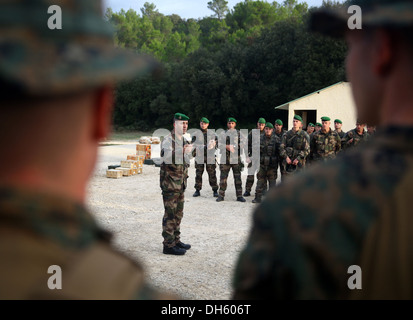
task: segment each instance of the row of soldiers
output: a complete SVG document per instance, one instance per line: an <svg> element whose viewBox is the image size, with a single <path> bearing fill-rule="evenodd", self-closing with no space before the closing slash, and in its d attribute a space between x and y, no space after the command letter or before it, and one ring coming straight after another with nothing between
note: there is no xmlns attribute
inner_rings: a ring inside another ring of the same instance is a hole
<svg viewBox="0 0 413 320"><path fill-rule="evenodd" d="M228 176L231 169L233 171L237 200L245 203L245 197L250 196L256 173L258 178L255 196L252 203L260 203L263 196L269 188L275 186L279 168L282 182L288 176L303 169L306 165L334 158L341 151L355 146L369 137L375 131L365 132L365 125L357 121L355 128L347 132L342 131L342 122L339 118L334 120L335 131L331 129L331 118L322 116L321 123L309 123L305 131L302 127L302 119L299 115L295 115L293 121L293 128L287 132L283 127L283 123L279 118L275 121L274 125L263 118L258 118L257 127L260 133L259 146L259 166L254 168L251 160L253 153L253 140L252 131L248 134L247 146L243 145L240 131L235 129L237 121L233 118L228 118L227 124L228 128L223 134L229 139L231 130L239 136L235 141L235 145L231 146L226 142L225 153L222 153L220 167L221 175L219 185L217 180L216 171L215 150L218 144L218 136L208 134L209 120L204 117L200 120L200 129L204 136L200 137L196 134L191 138L194 145L193 156L197 150L203 150L204 158L200 161L195 161L196 172L194 197L198 197L202 188L202 176L205 169L208 173L209 183L218 202L224 200ZM246 161L248 165L248 175L246 181L244 195L242 191L241 172L244 165L241 161L241 153L245 151ZM230 156L237 150L237 162L230 163Z"/></svg>

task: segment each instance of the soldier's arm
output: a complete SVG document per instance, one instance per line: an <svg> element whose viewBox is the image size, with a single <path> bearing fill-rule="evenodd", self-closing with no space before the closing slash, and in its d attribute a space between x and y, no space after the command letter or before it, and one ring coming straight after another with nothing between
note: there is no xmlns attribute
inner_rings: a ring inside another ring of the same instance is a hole
<svg viewBox="0 0 413 320"><path fill-rule="evenodd" d="M286 147L286 136L285 132L282 136L281 141L279 148L279 153L280 157L284 159L287 158Z"/></svg>

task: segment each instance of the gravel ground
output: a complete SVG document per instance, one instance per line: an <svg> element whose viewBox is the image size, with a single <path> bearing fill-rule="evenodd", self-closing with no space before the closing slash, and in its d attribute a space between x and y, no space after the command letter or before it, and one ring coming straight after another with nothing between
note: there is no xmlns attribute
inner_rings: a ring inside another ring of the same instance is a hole
<svg viewBox="0 0 413 320"><path fill-rule="evenodd" d="M162 248L161 223L164 211L159 181L159 168L152 165L144 165L142 174L118 179L106 178L106 170L109 165L120 165L120 160L126 160L127 155L136 153L136 140L127 142L110 142L117 145L99 146L99 156L94 175L89 186L88 205L101 225L114 233L114 244L122 251L139 261L143 265L150 283L157 288L164 288L189 300L226 300L232 298L231 282L237 258L248 236L253 209L256 205L251 202L254 197L247 197L247 202L241 203L236 201L234 182L231 172L229 178L225 201L217 203L209 185L206 171L203 178L204 185L199 198L191 197L194 192L195 170L193 163L189 170L188 187L185 193L184 216L181 225L181 238L183 242L191 244L192 248L183 256L163 255ZM152 145L152 157L159 157L159 145ZM247 171L242 172L243 188L245 185ZM217 174L219 180L219 168Z"/></svg>

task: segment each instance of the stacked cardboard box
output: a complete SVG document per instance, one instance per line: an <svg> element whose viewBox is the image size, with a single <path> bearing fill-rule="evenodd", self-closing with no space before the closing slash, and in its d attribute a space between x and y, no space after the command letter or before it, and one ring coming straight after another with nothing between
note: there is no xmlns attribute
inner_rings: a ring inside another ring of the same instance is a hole
<svg viewBox="0 0 413 320"><path fill-rule="evenodd" d="M138 155L142 155L145 157L145 161L147 159L151 159L151 144L137 144L136 147L136 154Z"/></svg>
<svg viewBox="0 0 413 320"><path fill-rule="evenodd" d="M144 156L134 155L128 155L126 160L122 160L120 164L120 167L118 167L114 169L108 169L105 175L109 178L116 178L116 179L120 178L124 176L130 176L138 174L141 174L143 171Z"/></svg>

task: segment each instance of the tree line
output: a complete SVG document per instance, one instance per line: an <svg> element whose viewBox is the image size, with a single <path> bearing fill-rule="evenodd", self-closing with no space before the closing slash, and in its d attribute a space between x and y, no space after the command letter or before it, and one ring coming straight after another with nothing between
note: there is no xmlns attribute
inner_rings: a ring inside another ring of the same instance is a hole
<svg viewBox="0 0 413 320"><path fill-rule="evenodd" d="M190 116L190 127L197 127L200 117L207 117L211 122L211 128L224 128L228 116L237 118L239 128L253 128L260 116L272 121L283 116L274 107L333 84L345 80L344 61L347 48L342 40L331 39L307 32L309 14L317 8L292 0L286 0L281 4L273 2L245 0L237 4L229 11L226 0L214 0L207 3L213 15L200 19L183 19L178 15L164 15L157 10L154 4L146 2L139 13L131 9L115 13L108 7L105 17L114 27L116 45L154 56L162 65L162 75L157 77L150 76L117 85L114 118L115 129L152 131L156 128L170 128L173 114L178 111ZM343 3L329 0L322 3L323 7L340 7Z"/></svg>

